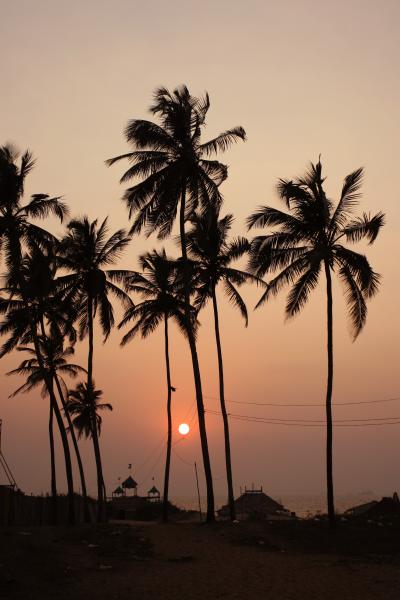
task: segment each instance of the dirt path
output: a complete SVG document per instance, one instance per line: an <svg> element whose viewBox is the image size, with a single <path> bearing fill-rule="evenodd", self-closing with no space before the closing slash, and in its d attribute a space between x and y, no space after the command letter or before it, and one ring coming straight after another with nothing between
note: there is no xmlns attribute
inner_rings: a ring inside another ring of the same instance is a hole
<svg viewBox="0 0 400 600"><path fill-rule="evenodd" d="M0 597L5 600L37 600L47 598L63 600L123 600L146 599L176 600L186 598L193 600L239 599L298 600L398 600L400 596L400 562L398 555L389 557L376 556L360 557L294 551L243 525L206 527L195 524L145 525L115 523L100 529L51 530L31 530L23 533L16 531L0 532Z"/></svg>

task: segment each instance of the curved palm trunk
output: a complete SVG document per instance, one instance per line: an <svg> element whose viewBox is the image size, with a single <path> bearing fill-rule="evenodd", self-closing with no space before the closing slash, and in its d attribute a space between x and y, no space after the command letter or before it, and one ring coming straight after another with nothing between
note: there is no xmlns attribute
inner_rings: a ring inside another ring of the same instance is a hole
<svg viewBox="0 0 400 600"><path fill-rule="evenodd" d="M54 412L53 407L50 401L49 422L49 433L50 453L51 475L51 495L52 499L51 506L51 521L52 525L56 525L57 521L57 497L56 474L55 452L54 443L54 430L53 426L54 422Z"/></svg>
<svg viewBox="0 0 400 600"><path fill-rule="evenodd" d="M187 255L185 225L185 213L186 191L184 186L182 192L180 210L180 235L181 247L184 269L185 314L186 324L191 355L195 385L199 428L202 451L207 493L207 522L215 521L214 497L212 475L209 454L205 420L205 415L201 379L200 370L195 339L190 312L190 284L187 266Z"/></svg>
<svg viewBox="0 0 400 600"><path fill-rule="evenodd" d="M219 379L220 402L224 428L225 453L228 493L228 501L230 514L230 518L233 522L236 518L233 488L233 483L231 459L229 423L226 408L224 392L224 376L222 350L220 337L218 308L215 288L214 286L212 295L216 343L218 359Z"/></svg>
<svg viewBox="0 0 400 600"><path fill-rule="evenodd" d="M57 374L54 374L54 378L59 396L67 421L76 456L80 478L82 491L84 514L84 520L87 524L91 521L88 501L85 477L84 472L83 465L78 444L75 433L71 417L67 409L65 400Z"/></svg>
<svg viewBox="0 0 400 600"><path fill-rule="evenodd" d="M327 479L327 498L329 523L330 527L334 527L336 523L334 503L333 468L333 431L332 408L333 369L333 311L332 284L329 263L325 259L325 268L327 288L327 343L328 365L326 401L327 436L326 441L326 457Z"/></svg>
<svg viewBox="0 0 400 600"><path fill-rule="evenodd" d="M73 482L72 465L69 447L68 440L63 420L61 414L54 392L53 383L49 379L47 386L51 400L52 407L56 418L61 437L64 453L68 492L68 520L69 524L74 525L75 521L74 493ZM43 359L41 356L40 359L43 363Z"/></svg>
<svg viewBox="0 0 400 600"><path fill-rule="evenodd" d="M168 522L168 502L169 480L171 456L172 434L171 398L172 394L170 369L169 350L168 323L168 318L166 314L164 318L165 328L165 356L166 366L167 388L167 412L168 424L167 447L164 482L163 503L163 522Z"/></svg>
<svg viewBox="0 0 400 600"><path fill-rule="evenodd" d="M52 382L46 369L44 363L40 350L37 333L34 326L31 324L31 330L33 338L35 350L39 366L49 394L51 405L54 411L61 438L64 454L67 483L68 493L68 525L74 525L75 523L74 490L73 485L72 465L67 435L58 404L55 396Z"/></svg>
<svg viewBox="0 0 400 600"><path fill-rule="evenodd" d="M98 501L97 512L97 521L101 522L105 521L105 488L102 469L102 464L99 443L96 419L96 408L93 402L92 409L92 437L95 457L97 476ZM89 395L93 390L93 354L94 350L93 339L94 335L93 326L93 303L90 297L88 299L88 325L89 339L87 379L87 387Z"/></svg>

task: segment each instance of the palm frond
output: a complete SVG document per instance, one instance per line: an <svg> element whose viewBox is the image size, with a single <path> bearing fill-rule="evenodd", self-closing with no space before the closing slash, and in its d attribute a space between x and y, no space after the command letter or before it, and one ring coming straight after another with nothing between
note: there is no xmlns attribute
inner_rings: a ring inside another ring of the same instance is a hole
<svg viewBox="0 0 400 600"><path fill-rule="evenodd" d="M213 139L199 146L202 154L208 155L215 154L220 151L225 152L233 143L237 143L239 140L246 141L246 135L245 130L241 127L234 127L220 134Z"/></svg>
<svg viewBox="0 0 400 600"><path fill-rule="evenodd" d="M381 212L379 212L372 217L365 213L360 217L354 220L341 229L341 233L344 234L348 242L357 242L365 238L372 244L376 239L382 226L385 224L385 215Z"/></svg>
<svg viewBox="0 0 400 600"><path fill-rule="evenodd" d="M332 217L330 227L331 230L335 230L344 226L347 220L357 205L358 201L361 196L359 192L362 184L363 175L364 171L362 167L346 176L342 189L340 200Z"/></svg>
<svg viewBox="0 0 400 600"><path fill-rule="evenodd" d="M307 303L309 295L315 288L318 284L318 280L321 267L321 262L316 262L318 263L311 264L309 269L303 273L295 283L289 293L286 306L286 313L288 317L294 317L303 307Z"/></svg>
<svg viewBox="0 0 400 600"><path fill-rule="evenodd" d="M242 316L245 321L246 328L248 324L248 315L246 306L240 294L239 293L229 280L224 280L224 290L231 304L232 304L238 308Z"/></svg>
<svg viewBox="0 0 400 600"><path fill-rule="evenodd" d="M345 297L349 312L353 334L353 339L356 339L365 324L367 315L367 307L363 295L352 274L349 268L342 266L339 271L339 276L343 283L345 288Z"/></svg>

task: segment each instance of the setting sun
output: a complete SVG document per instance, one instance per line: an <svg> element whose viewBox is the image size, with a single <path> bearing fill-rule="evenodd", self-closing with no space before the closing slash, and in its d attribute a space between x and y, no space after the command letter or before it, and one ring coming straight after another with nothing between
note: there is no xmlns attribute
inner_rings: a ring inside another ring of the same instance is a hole
<svg viewBox="0 0 400 600"><path fill-rule="evenodd" d="M178 430L181 435L185 436L189 433L190 429L189 425L185 423L183 423L179 425Z"/></svg>

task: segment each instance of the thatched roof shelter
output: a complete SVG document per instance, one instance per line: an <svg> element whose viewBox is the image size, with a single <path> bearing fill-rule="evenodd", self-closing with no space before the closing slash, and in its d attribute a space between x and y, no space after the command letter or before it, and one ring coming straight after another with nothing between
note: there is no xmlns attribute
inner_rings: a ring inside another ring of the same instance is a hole
<svg viewBox="0 0 400 600"><path fill-rule="evenodd" d="M288 517L293 516L291 512L286 509L283 505L273 499L263 492L262 488L258 490L245 490L235 501L235 507L238 518L247 518L251 517L256 518L281 517ZM225 505L221 509L217 511L218 516L222 518L229 517L229 506Z"/></svg>

